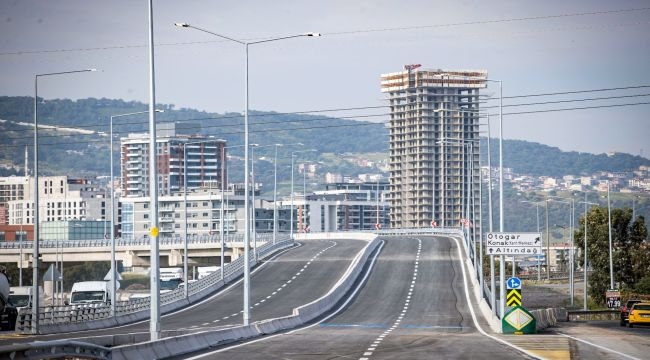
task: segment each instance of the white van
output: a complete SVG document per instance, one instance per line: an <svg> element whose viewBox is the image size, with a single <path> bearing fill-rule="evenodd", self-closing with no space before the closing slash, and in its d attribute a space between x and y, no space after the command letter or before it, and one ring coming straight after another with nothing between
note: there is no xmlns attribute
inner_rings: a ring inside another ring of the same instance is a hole
<svg viewBox="0 0 650 360"><path fill-rule="evenodd" d="M199 280L213 273L218 271L220 268L219 266L206 266L202 267L198 267L198 278Z"/></svg>
<svg viewBox="0 0 650 360"><path fill-rule="evenodd" d="M94 304L102 303L107 304L111 302L109 282L103 281L87 281L83 282L78 282L73 284L70 294L70 298L69 305Z"/></svg>
<svg viewBox="0 0 650 360"><path fill-rule="evenodd" d="M33 286L17 286L15 287L11 287L10 290L9 300L19 311L23 308L31 308L32 304L32 298ZM44 294L43 287L39 285L39 306L44 306Z"/></svg>

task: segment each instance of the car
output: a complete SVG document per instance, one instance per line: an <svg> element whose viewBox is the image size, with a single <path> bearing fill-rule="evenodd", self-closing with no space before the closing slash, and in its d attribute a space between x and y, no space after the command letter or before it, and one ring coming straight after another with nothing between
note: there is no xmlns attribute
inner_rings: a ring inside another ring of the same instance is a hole
<svg viewBox="0 0 650 360"><path fill-rule="evenodd" d="M628 320L629 312L632 306L636 303L642 302L642 300L638 299L629 299L623 307L621 307L620 312L620 326L625 326L628 322Z"/></svg>
<svg viewBox="0 0 650 360"><path fill-rule="evenodd" d="M650 325L650 302L639 302L634 304L633 305L629 312L628 322L628 326L631 328L637 324Z"/></svg>

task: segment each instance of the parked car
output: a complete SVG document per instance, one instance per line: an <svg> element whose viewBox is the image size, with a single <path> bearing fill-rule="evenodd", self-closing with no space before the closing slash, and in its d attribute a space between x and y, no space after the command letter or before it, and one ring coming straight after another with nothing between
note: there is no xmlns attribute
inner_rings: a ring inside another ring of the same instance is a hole
<svg viewBox="0 0 650 360"><path fill-rule="evenodd" d="M634 304L637 303L641 302L643 300L637 299L629 299L625 304L620 310L620 326L625 326L628 322L629 311Z"/></svg>
<svg viewBox="0 0 650 360"><path fill-rule="evenodd" d="M650 325L650 302L638 302L633 304L629 312L628 322L628 326L631 328L638 324Z"/></svg>

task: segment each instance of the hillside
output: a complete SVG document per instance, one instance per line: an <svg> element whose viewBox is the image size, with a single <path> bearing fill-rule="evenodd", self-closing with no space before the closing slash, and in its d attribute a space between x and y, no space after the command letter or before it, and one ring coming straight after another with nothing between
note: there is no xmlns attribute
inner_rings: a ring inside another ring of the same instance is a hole
<svg viewBox="0 0 650 360"><path fill-rule="evenodd" d="M107 136L111 115L143 111L147 110L147 104L118 100L89 98L75 101L64 99L48 100L39 102L39 124L80 129L76 132L59 129L40 131L39 149L40 167L43 174L65 174L77 176L108 175L109 143ZM300 155L304 160L319 161L319 173L336 172L346 176L355 176L360 173L378 173L377 169L359 167L351 161L341 161L343 154L388 154L388 130L383 124L334 118L320 115L290 114L252 111L250 115L250 142L262 145L305 143L304 149L317 149L314 153ZM608 155L567 152L541 144L518 140L504 140L504 166L512 168L515 173L552 176L592 174L598 171L623 171L637 168L641 165L650 165L650 160L627 154ZM4 170L0 175L6 175L22 171L25 145L29 150L31 159L33 140L33 97L0 97L0 119L8 121L0 121L0 164L16 164L20 170ZM175 109L173 105L160 104L156 107L166 112L157 114L158 123L175 122L178 128L195 129L205 135L226 139L230 145L242 144L243 119L240 113L214 114L191 109ZM114 127L116 139L130 132L147 132L148 120L146 114L135 116L115 118ZM272 178L271 161L259 163L258 171L261 180L268 184ZM279 149L278 163L283 166L290 164L290 151L301 149L295 147ZM274 146L256 148L256 157L273 157ZM497 140L492 141L492 165L498 165ZM232 155L242 154L241 147L228 150ZM482 148L485 156L487 142L483 139ZM230 173L237 177L237 168Z"/></svg>

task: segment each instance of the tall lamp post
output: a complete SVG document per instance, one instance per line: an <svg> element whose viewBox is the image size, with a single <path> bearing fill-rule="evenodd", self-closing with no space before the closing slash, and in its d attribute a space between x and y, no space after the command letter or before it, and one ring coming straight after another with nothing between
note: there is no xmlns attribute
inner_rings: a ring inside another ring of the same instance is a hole
<svg viewBox="0 0 650 360"><path fill-rule="evenodd" d="M159 254L158 231L159 222L158 199L157 161L156 141L155 86L154 55L153 0L149 0L148 5L148 21L149 29L148 33L149 63L149 182L150 216L151 220L150 231L150 309L150 337L151 341L155 341L159 339L160 335L160 304L159 281Z"/></svg>
<svg viewBox="0 0 650 360"><path fill-rule="evenodd" d="M540 202L524 201L521 202L524 203L530 203L535 205L536 206L536 210L537 232L540 233L539 213L539 208ZM537 281L541 281L541 267L539 257L537 259L537 269L538 267L537 274Z"/></svg>
<svg viewBox="0 0 650 360"><path fill-rule="evenodd" d="M255 208L255 184L254 161L255 163L254 148L259 146L259 144L250 144L251 149L251 173L245 175L251 177L251 187L250 191L247 187L246 192L251 191L252 204L251 215L251 225L253 240L253 256L256 263L258 259L257 248L257 239L255 221L256 223Z"/></svg>
<svg viewBox="0 0 650 360"><path fill-rule="evenodd" d="M306 36L312 37L315 36L320 36L320 34L311 32L297 35L273 38L250 42L239 40L210 31L185 23L175 23L175 27L190 28L227 40L237 43L245 47L245 98L244 121L244 174L246 174L244 187L245 189L244 219L245 223L244 240L244 288L243 319L244 325L249 325L250 313L249 301L250 299L250 261L249 257L250 235L249 211L250 206L248 189L249 189L248 171L249 157L248 159L249 143L249 123L248 119L249 107L249 48L250 45Z"/></svg>
<svg viewBox="0 0 650 360"><path fill-rule="evenodd" d="M575 202L573 198L566 201L557 200L553 200L553 201L562 203L570 205L569 228L569 239L570 243L569 258L569 282L570 304L573 308L574 302L574 251L575 249L573 236L574 232L574 214ZM555 198L564 199L566 198L555 196L549 196L551 198Z"/></svg>
<svg viewBox="0 0 650 360"><path fill-rule="evenodd" d="M184 291L184 297L188 298L188 290L189 286L188 281L188 225L187 220L188 216L187 199L187 190L188 186L187 181L187 146L197 144L214 143L220 140L213 139L208 140L196 141L183 143L183 178L184 182L183 184L184 192L183 190L184 197L183 201L184 207L184 284L185 282ZM223 246L221 249L221 254L223 257ZM223 204L223 192L221 200ZM210 217L212 217L212 212L210 212ZM221 266L223 269L223 262Z"/></svg>
<svg viewBox="0 0 650 360"><path fill-rule="evenodd" d="M587 202L587 194L585 191L585 201L581 202L585 204L584 213L584 247L583 276L583 282L584 280L583 289L583 310L588 310L588 292L587 294L588 286L588 270L587 266L588 260L587 229L588 231L587 222L587 205L599 205L592 202Z"/></svg>
<svg viewBox="0 0 650 360"><path fill-rule="evenodd" d="M34 233L33 260L32 264L33 270L33 287L32 294L33 298L32 311L32 323L31 330L33 334L38 334L39 322L39 295L38 278L39 256L39 221L40 223L39 215L40 211L39 204L39 176L38 172L39 168L38 159L38 81L40 77L52 76L86 72L93 72L98 71L95 69L85 69L79 70L37 74L35 75L34 88L34 156L34 212Z"/></svg>
<svg viewBox="0 0 650 360"><path fill-rule="evenodd" d="M111 243L111 264L110 268L111 274L111 306L111 316L115 317L116 293L116 254L115 235L114 231L115 227L114 217L115 213L114 186L114 173L113 136L114 138L113 129L114 119L116 118L148 113L150 111L140 111L138 112L134 112L115 115L110 116L110 181L111 185L110 187L111 209L111 227L110 231ZM156 112L164 112L164 110L156 110Z"/></svg>
<svg viewBox="0 0 650 360"><path fill-rule="evenodd" d="M293 229L294 197L294 160L296 156L296 153L306 152L310 152L317 151L314 149L307 150L300 150L291 152L291 187L290 200L291 204L290 209L290 238L293 239Z"/></svg>
<svg viewBox="0 0 650 360"><path fill-rule="evenodd" d="M611 213L610 190L610 182L611 181L607 180L607 193L608 215L608 225L609 247L609 259L610 281L610 289L614 289L613 263L612 246L612 234Z"/></svg>

